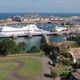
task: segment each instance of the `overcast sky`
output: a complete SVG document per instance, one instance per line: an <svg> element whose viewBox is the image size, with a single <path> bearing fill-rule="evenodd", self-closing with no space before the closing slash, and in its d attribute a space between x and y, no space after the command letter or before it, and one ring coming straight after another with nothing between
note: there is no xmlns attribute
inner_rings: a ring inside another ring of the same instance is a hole
<svg viewBox="0 0 80 80"><path fill-rule="evenodd" d="M80 0L0 0L0 12L38 12L36 13L40 12L43 13L41 12L46 13L46 12L49 13L55 13L59 12L60 14L62 12L67 13L65 12L69 13L68 12L74 13L72 12L79 13L80 13Z"/></svg>

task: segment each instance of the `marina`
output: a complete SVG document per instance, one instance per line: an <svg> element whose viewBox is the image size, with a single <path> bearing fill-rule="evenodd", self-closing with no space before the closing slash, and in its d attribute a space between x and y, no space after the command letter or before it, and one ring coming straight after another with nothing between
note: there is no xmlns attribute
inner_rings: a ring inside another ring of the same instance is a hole
<svg viewBox="0 0 80 80"><path fill-rule="evenodd" d="M31 47L35 45L36 46L39 48L40 44L40 40L42 35L50 36L50 40L53 42L62 42L66 40L63 38L71 36L72 34L74 35L79 33L80 32L79 30L80 26L79 28L80 25L76 23L77 24L71 25L73 24L66 25L66 19L71 22L70 20L75 19L73 18L79 19L78 15L77 17L72 17L70 16L66 17L60 16L62 17L52 16L52 18L49 14L49 17L47 14L47 17L45 16L46 17L42 16L38 16L34 17L33 15L33 18L30 16L25 17L24 19L28 19L29 17L29 21L24 21L26 22L20 21L22 22L17 21L13 21L12 18L8 18L3 20L0 20L0 38L10 38L15 39L13 40L17 42L15 43L24 42L25 42L26 46L27 46L26 49L30 49ZM65 22L65 25L62 25L63 22ZM35 21L38 20L41 19L41 21ZM22 18L21 16L20 19ZM58 23L60 24L55 24Z"/></svg>
<svg viewBox="0 0 80 80"><path fill-rule="evenodd" d="M26 36L30 37L35 36L40 36L45 34L48 35L52 35L59 34L57 35L68 34L75 33L75 31L69 30L67 28L63 27L58 27L58 26L53 28L55 29L53 31L49 31L38 28L35 24L31 24L26 26L20 27L22 26L15 26L17 27L13 26L15 27L11 26L5 26L7 25L0 27L0 37L22 37ZM41 27L41 26L40 25L40 27Z"/></svg>

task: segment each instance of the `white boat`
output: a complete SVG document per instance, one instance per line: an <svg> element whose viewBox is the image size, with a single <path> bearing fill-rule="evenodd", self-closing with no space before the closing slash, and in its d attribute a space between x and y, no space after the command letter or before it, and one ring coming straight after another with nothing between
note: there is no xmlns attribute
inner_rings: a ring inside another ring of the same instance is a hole
<svg viewBox="0 0 80 80"><path fill-rule="evenodd" d="M55 32L67 31L68 31L68 28L60 26L55 26L54 29Z"/></svg>
<svg viewBox="0 0 80 80"><path fill-rule="evenodd" d="M22 27L18 26L18 27L7 26L3 26L3 28L1 25L0 30L0 37L5 37L18 36L27 36L29 33L33 35L39 35L43 33L43 30L38 28L36 25L32 24Z"/></svg>

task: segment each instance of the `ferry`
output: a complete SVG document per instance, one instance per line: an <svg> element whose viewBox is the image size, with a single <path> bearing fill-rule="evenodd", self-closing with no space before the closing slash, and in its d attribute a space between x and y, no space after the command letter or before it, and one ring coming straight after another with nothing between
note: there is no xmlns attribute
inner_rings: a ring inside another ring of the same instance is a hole
<svg viewBox="0 0 80 80"><path fill-rule="evenodd" d="M0 26L0 37L7 37L18 36L16 37L21 36L26 36L30 34L35 35L41 35L43 32L43 30L38 28L35 24L31 24L29 25L21 27L19 26L15 27L9 26L4 25L6 26Z"/></svg>

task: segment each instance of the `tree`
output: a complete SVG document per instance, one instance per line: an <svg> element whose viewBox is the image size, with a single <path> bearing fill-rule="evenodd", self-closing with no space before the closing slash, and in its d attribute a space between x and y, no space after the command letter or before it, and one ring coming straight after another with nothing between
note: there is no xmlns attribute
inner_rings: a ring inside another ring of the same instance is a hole
<svg viewBox="0 0 80 80"><path fill-rule="evenodd" d="M68 71L64 72L62 72L60 76L62 77L60 78L66 79L68 76L70 72Z"/></svg>
<svg viewBox="0 0 80 80"><path fill-rule="evenodd" d="M16 53L20 54L21 52L21 54L25 52L26 50L26 44L24 42L20 42L16 47L15 52L16 50Z"/></svg>
<svg viewBox="0 0 80 80"><path fill-rule="evenodd" d="M41 42L40 49L46 53L46 55L50 53L50 48L46 42L45 37L43 35L40 41Z"/></svg>
<svg viewBox="0 0 80 80"><path fill-rule="evenodd" d="M7 38L0 41L0 55L6 56L6 55L14 53L15 51L16 43L11 39Z"/></svg>
<svg viewBox="0 0 80 80"><path fill-rule="evenodd" d="M25 51L26 47L26 44L24 42L20 42L18 45L18 47L20 50Z"/></svg>
<svg viewBox="0 0 80 80"><path fill-rule="evenodd" d="M36 53L40 52L40 49L35 46L32 46L28 51L28 53Z"/></svg>

